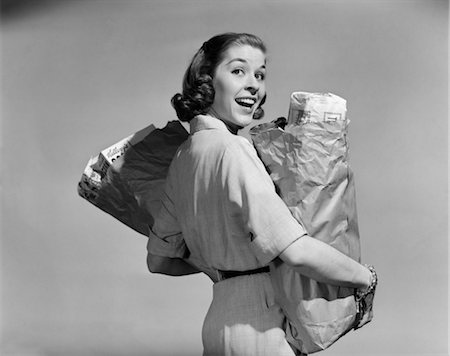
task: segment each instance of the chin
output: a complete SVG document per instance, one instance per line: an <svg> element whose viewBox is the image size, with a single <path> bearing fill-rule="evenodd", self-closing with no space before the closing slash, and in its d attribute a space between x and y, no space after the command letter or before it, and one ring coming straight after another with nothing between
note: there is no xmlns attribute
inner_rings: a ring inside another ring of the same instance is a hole
<svg viewBox="0 0 450 356"><path fill-rule="evenodd" d="M242 127L245 127L252 123L253 119L253 114L249 115L240 115L240 116L236 118L235 123Z"/></svg>

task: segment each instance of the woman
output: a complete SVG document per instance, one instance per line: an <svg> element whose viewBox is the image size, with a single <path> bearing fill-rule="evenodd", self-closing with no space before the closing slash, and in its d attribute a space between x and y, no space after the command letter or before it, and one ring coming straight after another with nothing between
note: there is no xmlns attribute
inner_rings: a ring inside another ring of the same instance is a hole
<svg viewBox="0 0 450 356"><path fill-rule="evenodd" d="M322 282L365 290L372 283L370 270L325 244L308 236L300 224L293 218L285 204L276 193L273 183L249 141L235 134L263 114L262 105L266 98L265 78L266 72L266 48L258 37L247 34L227 33L210 38L195 55L184 76L183 91L172 98L172 103L180 120L190 122L190 137L178 150L170 167L160 213L156 218L148 242L148 265L151 272L177 275L204 272L214 281L212 302L204 322L202 334L205 355L296 355L285 339L284 327L286 320L280 308L275 302L267 265L273 260L279 258L303 274Z"/></svg>

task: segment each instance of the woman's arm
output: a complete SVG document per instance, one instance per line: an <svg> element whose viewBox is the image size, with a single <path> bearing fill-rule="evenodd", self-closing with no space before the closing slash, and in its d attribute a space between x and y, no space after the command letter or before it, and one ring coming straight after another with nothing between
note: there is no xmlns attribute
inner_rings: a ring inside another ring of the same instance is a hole
<svg viewBox="0 0 450 356"><path fill-rule="evenodd" d="M200 271L190 264L183 259L179 258L172 258L153 255L149 253L147 256L147 264L149 271L153 273L157 273L174 276L188 275L190 274L199 273Z"/></svg>
<svg viewBox="0 0 450 356"><path fill-rule="evenodd" d="M331 246L321 241L306 235L304 235L286 248L279 256L284 262L292 267L300 273L315 280L329 284L346 287L362 289L367 289L371 282L371 274L370 270Z"/></svg>

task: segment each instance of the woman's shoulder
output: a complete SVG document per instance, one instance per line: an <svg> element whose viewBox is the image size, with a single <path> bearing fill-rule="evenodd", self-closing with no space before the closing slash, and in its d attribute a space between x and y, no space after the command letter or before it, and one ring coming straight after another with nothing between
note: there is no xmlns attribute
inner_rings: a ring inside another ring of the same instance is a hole
<svg viewBox="0 0 450 356"><path fill-rule="evenodd" d="M232 157L241 156L247 156L245 157L256 155L256 152L253 146L247 138L240 136L231 134L224 137L222 137L215 142L219 149L224 155L228 155Z"/></svg>
<svg viewBox="0 0 450 356"><path fill-rule="evenodd" d="M246 138L242 136L233 135L234 139L227 142L227 149L231 151L236 151L234 150L241 151L251 152L250 153L256 152L254 147L250 141Z"/></svg>
<svg viewBox="0 0 450 356"><path fill-rule="evenodd" d="M205 130L192 135L190 138L185 144L185 146L198 146L208 150L221 151L225 151L231 149L247 149L252 147L249 141L244 137L236 135L220 130Z"/></svg>

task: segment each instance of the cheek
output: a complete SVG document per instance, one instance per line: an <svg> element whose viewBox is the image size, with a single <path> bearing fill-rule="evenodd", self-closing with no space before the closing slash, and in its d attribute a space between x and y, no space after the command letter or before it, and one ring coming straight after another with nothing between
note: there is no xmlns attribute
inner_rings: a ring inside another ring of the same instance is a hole
<svg viewBox="0 0 450 356"><path fill-rule="evenodd" d="M224 108L226 108L230 106L231 101L233 101L234 97L232 92L229 87L223 83L218 82L215 86L214 84L215 94L214 102L218 105Z"/></svg>
<svg viewBox="0 0 450 356"><path fill-rule="evenodd" d="M262 85L261 83L260 90L259 89L261 97L264 97L266 94L266 86L264 82Z"/></svg>

